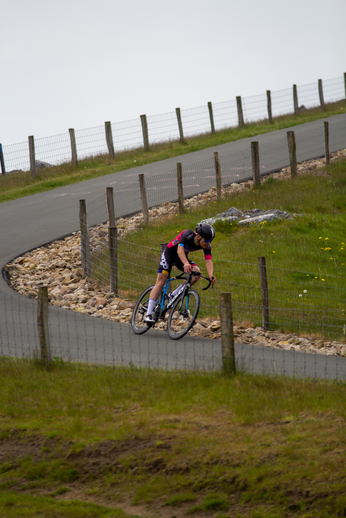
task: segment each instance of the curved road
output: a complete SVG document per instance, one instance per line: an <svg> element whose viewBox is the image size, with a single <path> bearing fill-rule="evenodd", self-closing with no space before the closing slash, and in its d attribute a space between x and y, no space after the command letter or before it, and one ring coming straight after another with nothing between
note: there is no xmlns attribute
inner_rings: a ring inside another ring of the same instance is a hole
<svg viewBox="0 0 346 518"><path fill-rule="evenodd" d="M156 185L152 204L170 190L169 172L175 170L177 162L181 162L184 170L194 173L193 189L198 192L210 187L210 169L200 164L213 160L213 151L218 151L224 179L229 172L229 181L239 181L252 174L249 159L250 142L255 139L249 138L185 155L80 183L0 204L0 265L1 269L14 258L26 252L79 230L78 211L78 200L83 198L90 202L99 196L104 196L105 186L112 186L121 193L117 207L121 215L127 212L129 205L124 187L136 181L140 172L145 174L147 184ZM88 316L50 306L50 333L53 356L69 357L73 359L95 363L148 365L170 368L215 367L220 364L220 342L190 337L175 343L169 340L165 333L150 331L140 338L130 331L130 326ZM346 373L346 359L329 356L315 355L255 347L236 345L237 363L254 372L273 372L333 378L344 378ZM0 355L24 357L32 354L37 345L36 318L37 302L23 297L9 287L5 278L0 276ZM288 165L286 133L289 128L255 137L260 146L262 175ZM298 161L324 155L323 138L323 120L291 128L296 134ZM330 150L345 148L339 142L346 143L346 114L330 118ZM230 155L247 163L240 176L228 167ZM103 214L93 224L100 222L104 219ZM130 210L141 210L133 204ZM158 176L163 179L159 186Z"/></svg>

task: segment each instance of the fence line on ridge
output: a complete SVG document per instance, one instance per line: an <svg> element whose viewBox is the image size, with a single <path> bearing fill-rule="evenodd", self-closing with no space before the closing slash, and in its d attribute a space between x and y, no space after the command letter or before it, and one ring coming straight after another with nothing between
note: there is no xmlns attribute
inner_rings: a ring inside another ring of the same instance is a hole
<svg viewBox="0 0 346 518"><path fill-rule="evenodd" d="M34 160L37 168L69 162L76 164L78 160L107 153L112 158L114 153L168 141L182 139L204 133L208 133L261 120L272 120L279 116L294 113L299 114L304 110L342 100L346 98L346 73L342 77L320 82L296 87L297 97L297 108L291 88L275 92L270 92L246 98L239 97L234 100L215 103L210 102L203 106L187 109L178 108L173 112L150 116L142 115L134 120L112 123L108 121L102 126L78 130L69 129L69 133L35 139L35 154ZM3 174L30 170L30 154L28 142L13 144L4 144L0 147L1 155L1 170ZM242 121L239 118L238 100L241 104ZM323 88L323 104L319 95L319 88Z"/></svg>

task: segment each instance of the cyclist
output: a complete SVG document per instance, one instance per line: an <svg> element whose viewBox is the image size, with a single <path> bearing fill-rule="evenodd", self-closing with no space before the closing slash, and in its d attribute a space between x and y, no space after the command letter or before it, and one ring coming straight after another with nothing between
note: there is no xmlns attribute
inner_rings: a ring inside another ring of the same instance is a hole
<svg viewBox="0 0 346 518"><path fill-rule="evenodd" d="M150 294L147 312L145 316L144 321L149 324L156 322L152 315L153 310L160 293L170 274L172 266L176 266L180 270L188 274L192 271L201 272L196 263L188 258L189 252L200 250L204 251L207 272L213 287L217 279L213 274L213 266L211 250L211 243L215 236L215 231L211 225L204 223L200 223L195 227L195 231L187 229L180 232L176 238L168 244L161 256L156 283ZM194 276L191 281L191 285L196 283L200 277ZM170 296L174 296L185 282L185 280Z"/></svg>

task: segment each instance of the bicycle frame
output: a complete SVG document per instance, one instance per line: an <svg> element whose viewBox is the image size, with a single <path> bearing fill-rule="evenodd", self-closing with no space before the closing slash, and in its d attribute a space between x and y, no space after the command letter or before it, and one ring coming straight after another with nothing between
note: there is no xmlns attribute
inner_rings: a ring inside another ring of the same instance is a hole
<svg viewBox="0 0 346 518"><path fill-rule="evenodd" d="M159 306L161 310L161 314L166 312L171 306L176 299L178 297L186 290L190 288L191 286L190 282L186 282L181 288L177 294L171 299L167 305L165 305L166 298L170 282L179 278L181 278L180 274L179 276L174 277L167 279L167 280L161 292L161 299L159 303Z"/></svg>
<svg viewBox="0 0 346 518"><path fill-rule="evenodd" d="M177 276L167 279L167 280L161 292L161 298L159 304L161 318L165 316L166 311L170 308L175 300L181 295L183 295L182 302L183 302L185 294L191 286L191 280L193 275L199 276L204 279L208 280L209 283L207 287L202 289L204 291L210 287L211 281L207 278L202 275L198 272L191 271L186 278L183 273ZM187 281L180 289L176 295L171 299L166 306L165 303L169 285L172 280L183 279ZM188 294L186 297L186 307L188 307Z"/></svg>

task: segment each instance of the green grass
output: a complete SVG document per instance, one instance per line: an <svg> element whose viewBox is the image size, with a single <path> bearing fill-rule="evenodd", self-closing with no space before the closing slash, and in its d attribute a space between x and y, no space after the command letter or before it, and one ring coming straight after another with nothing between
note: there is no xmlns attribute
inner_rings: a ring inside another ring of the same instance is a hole
<svg viewBox="0 0 346 518"><path fill-rule="evenodd" d="M270 324L272 328L316 334L335 339L343 340L346 321L346 237L345 230L346 196L346 160L322 168L325 174L319 176L309 175L286 181L269 179L258 188L232 196L168 218L153 221L150 226L128 235L125 242L119 242L119 282L123 295L135 299L144 288L155 281L160 243L168 242L184 228L194 229L197 222L223 212L232 206L244 211L254 208L266 210L276 208L295 215L294 219L270 222L243 228L234 223L216 222L216 237L213 243L213 260L217 284L214 290L201 293L203 305L199 316L218 316L219 291L232 292L234 321L247 321L261 326L261 290L257 257L265 257L268 275L270 308ZM103 253L94 257L93 272L95 277L108 284L107 270L109 261ZM201 252L191 255L205 274L204 260ZM141 257L140 265L137 257Z"/></svg>
<svg viewBox="0 0 346 518"><path fill-rule="evenodd" d="M80 161L78 167L74 168L70 163L59 166L38 170L36 177L32 177L29 172L0 176L0 202L5 202L38 193L79 182L162 160L233 141L273 131L340 114L346 112L346 106L344 101L326 105L326 110L322 111L319 107L304 111L299 116L287 115L279 117L271 124L266 120L247 125L243 128L231 128L217 132L213 135L209 133L186 139L186 144L181 144L179 140L153 145L148 152L144 152L142 148L117 153L115 159L110 159L105 155L98 156Z"/></svg>
<svg viewBox="0 0 346 518"><path fill-rule="evenodd" d="M124 518L136 515L129 515L118 509L113 509L91 503L83 502L74 499L69 501L57 501L53 498L49 497L40 497L22 494L20 495L11 491L0 492L0 513L3 518L37 518L46 518L50 517L59 518Z"/></svg>
<svg viewBox="0 0 346 518"><path fill-rule="evenodd" d="M92 367L63 364L44 370L31 361L4 361L0 362L0 440L2 457L0 463L0 514L5 517L20 516L94 517L115 516L136 515L138 505L147 507L148 516L174 516L202 515L216 512L218 516L265 517L339 517L346 511L345 491L346 387L344 383L279 378L239 374L227 379L218 373L168 372L141 369Z"/></svg>

